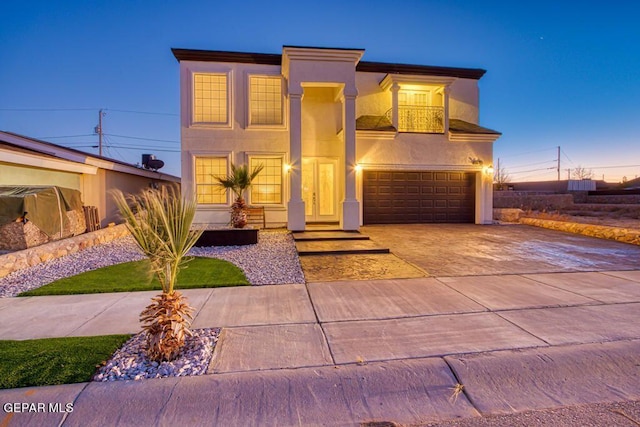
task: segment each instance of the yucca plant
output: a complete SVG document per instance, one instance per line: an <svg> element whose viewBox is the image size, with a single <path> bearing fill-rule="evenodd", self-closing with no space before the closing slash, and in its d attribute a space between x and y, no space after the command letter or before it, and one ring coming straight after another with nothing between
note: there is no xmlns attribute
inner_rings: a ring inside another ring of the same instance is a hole
<svg viewBox="0 0 640 427"><path fill-rule="evenodd" d="M191 258L186 255L202 234L202 230L195 230L191 228L197 205L195 198L186 199L182 197L177 187L163 187L158 190L149 189L136 196L132 195L126 196L119 190L113 191L114 200L127 226L138 246L150 262L151 271L159 280L162 286L162 293L152 299L152 303L144 309L140 316L143 327L147 334L147 358L159 362L176 358L184 345L186 336L191 335L190 326L193 311L182 294L174 289L179 272Z"/></svg>
<svg viewBox="0 0 640 427"><path fill-rule="evenodd" d="M245 191L251 186L252 182L265 167L261 164L257 166L250 172L247 165L235 166L232 162L231 167L231 174L227 176L213 176L223 188L232 190L236 197L236 199L232 205L231 210L231 223L234 228L242 228L247 224L246 205L243 195Z"/></svg>

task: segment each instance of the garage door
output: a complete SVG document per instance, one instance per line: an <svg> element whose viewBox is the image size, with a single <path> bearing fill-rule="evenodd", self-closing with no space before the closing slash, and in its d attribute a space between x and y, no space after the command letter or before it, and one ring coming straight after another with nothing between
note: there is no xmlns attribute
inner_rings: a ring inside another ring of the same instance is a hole
<svg viewBox="0 0 640 427"><path fill-rule="evenodd" d="M466 172L432 171L363 171L363 224L424 223L473 223L475 218L475 174Z"/></svg>

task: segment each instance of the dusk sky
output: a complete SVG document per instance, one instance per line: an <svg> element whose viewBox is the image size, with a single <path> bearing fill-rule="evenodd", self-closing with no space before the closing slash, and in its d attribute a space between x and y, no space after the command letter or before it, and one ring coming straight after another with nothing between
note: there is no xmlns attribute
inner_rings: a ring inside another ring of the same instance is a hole
<svg viewBox="0 0 640 427"><path fill-rule="evenodd" d="M582 166L593 170L596 178L613 182L640 176L640 3L635 1L586 2L580 1L352 1L171 1L4 1L0 4L0 129L96 153L97 137L94 133L99 109L104 108L105 156L133 163L140 162L140 153L153 153L168 164L162 171L179 176L179 65L170 51L171 47L268 53L281 53L282 45L365 48L363 60L487 69L487 73L480 81L480 125L503 132L495 145L494 163L499 159L513 181L556 179L557 146L561 147L562 179L567 179L567 169Z"/></svg>

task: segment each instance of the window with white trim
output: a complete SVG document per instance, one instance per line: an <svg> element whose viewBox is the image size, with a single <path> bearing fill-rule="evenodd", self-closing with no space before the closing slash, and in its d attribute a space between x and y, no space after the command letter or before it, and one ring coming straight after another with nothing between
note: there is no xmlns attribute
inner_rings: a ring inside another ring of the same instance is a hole
<svg viewBox="0 0 640 427"><path fill-rule="evenodd" d="M227 192L220 186L215 178L217 176L227 176L227 169L228 161L227 157L201 157L195 157L195 181L197 200L199 204L228 204Z"/></svg>
<svg viewBox="0 0 640 427"><path fill-rule="evenodd" d="M229 124L228 91L228 75L224 73L193 73L193 123Z"/></svg>
<svg viewBox="0 0 640 427"><path fill-rule="evenodd" d="M282 156L251 156L249 160L250 171L261 164L264 168L252 182L250 203L257 205L270 205L283 203L283 168L284 162Z"/></svg>
<svg viewBox="0 0 640 427"><path fill-rule="evenodd" d="M283 109L282 78L279 76L263 76L251 75L249 78L249 125L253 126L276 125L283 125Z"/></svg>

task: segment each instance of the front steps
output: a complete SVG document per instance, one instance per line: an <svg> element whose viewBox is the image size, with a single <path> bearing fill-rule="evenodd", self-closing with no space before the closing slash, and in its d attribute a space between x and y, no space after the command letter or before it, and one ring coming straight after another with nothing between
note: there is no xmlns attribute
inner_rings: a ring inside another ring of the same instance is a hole
<svg viewBox="0 0 640 427"><path fill-rule="evenodd" d="M293 235L299 256L322 255L342 255L365 254L389 254L390 250L375 243L369 239L369 237L358 232L349 232L337 230L328 230L324 231L309 231L292 233Z"/></svg>

